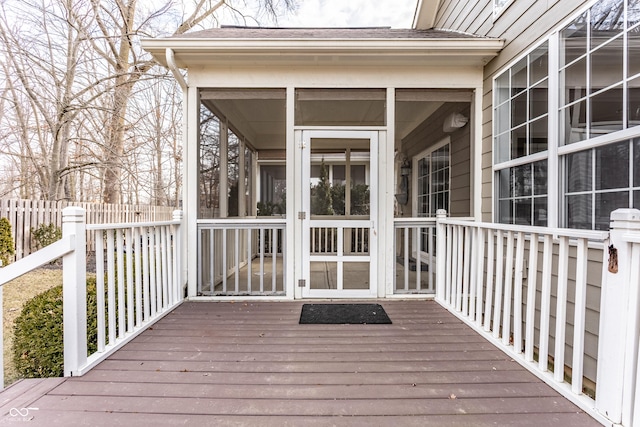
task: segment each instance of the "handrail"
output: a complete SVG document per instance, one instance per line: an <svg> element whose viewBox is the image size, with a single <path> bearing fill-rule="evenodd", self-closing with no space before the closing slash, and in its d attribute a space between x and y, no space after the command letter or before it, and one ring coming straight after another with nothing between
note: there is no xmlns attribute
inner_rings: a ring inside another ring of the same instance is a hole
<svg viewBox="0 0 640 427"><path fill-rule="evenodd" d="M442 224L450 225L467 226L504 231L521 232L528 234L535 233L556 236L563 236L573 238L594 240L605 241L608 237L609 231L581 230L579 229L553 228L523 225L504 224L498 223L476 222L450 218L446 218L439 221Z"/></svg>
<svg viewBox="0 0 640 427"><path fill-rule="evenodd" d="M235 228L239 226L259 228L269 228L280 227L285 228L287 219L259 218L223 218L221 219L205 219L197 220L197 224L199 228L207 228L211 227L220 228Z"/></svg>
<svg viewBox="0 0 640 427"><path fill-rule="evenodd" d="M627 233L623 235L623 237L626 242L633 243L640 243L640 233L636 232L632 233Z"/></svg>
<svg viewBox="0 0 640 427"><path fill-rule="evenodd" d="M0 270L0 286L5 284L41 266L59 258L75 250L75 235L65 236L65 237L1 269Z"/></svg>
<svg viewBox="0 0 640 427"><path fill-rule="evenodd" d="M431 225L436 224L436 217L421 217L417 218L413 217L411 218L394 218L394 226L398 227L407 226L414 226L424 224Z"/></svg>
<svg viewBox="0 0 640 427"><path fill-rule="evenodd" d="M89 231L95 231L117 229L139 228L146 227L158 227L172 225L180 225L181 221L177 220L166 220L168 221L146 222L115 223L105 224L87 224L85 228Z"/></svg>

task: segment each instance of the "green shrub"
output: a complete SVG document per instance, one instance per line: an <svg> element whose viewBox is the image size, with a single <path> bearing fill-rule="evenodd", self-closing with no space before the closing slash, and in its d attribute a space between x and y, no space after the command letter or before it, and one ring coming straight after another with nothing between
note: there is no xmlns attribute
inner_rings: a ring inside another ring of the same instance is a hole
<svg viewBox="0 0 640 427"><path fill-rule="evenodd" d="M64 374L63 344L63 318L62 285L52 288L34 297L26 303L14 326L14 362L17 370L22 377L29 378L56 377ZM95 278L87 279L87 315L88 321L87 328L88 354L91 354L97 350L97 307Z"/></svg>
<svg viewBox="0 0 640 427"><path fill-rule="evenodd" d="M328 168L325 164L323 158L321 165L319 181L315 186L312 186L310 191L311 195L311 214L318 215L334 215L331 187L331 183L329 180L329 175Z"/></svg>
<svg viewBox="0 0 640 427"><path fill-rule="evenodd" d="M15 253L15 246L14 241L12 235L12 230L11 225L8 219L4 217L0 219L0 259L1 263L0 267L9 264L12 260L13 256Z"/></svg>
<svg viewBox="0 0 640 427"><path fill-rule="evenodd" d="M42 248L47 246L62 238L62 233L61 229L52 223L47 225L43 224L39 225L36 229L31 228L32 235L35 240L38 247Z"/></svg>

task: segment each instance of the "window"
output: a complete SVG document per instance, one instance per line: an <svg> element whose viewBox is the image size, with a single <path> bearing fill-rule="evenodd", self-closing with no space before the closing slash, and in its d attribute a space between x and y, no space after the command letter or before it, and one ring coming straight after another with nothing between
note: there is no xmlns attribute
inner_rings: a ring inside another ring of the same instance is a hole
<svg viewBox="0 0 640 427"><path fill-rule="evenodd" d="M286 164L267 164L260 164L259 185L260 189L259 200L257 204L257 216L285 215L286 211Z"/></svg>
<svg viewBox="0 0 640 427"><path fill-rule="evenodd" d="M498 186L497 210L499 222L529 225L547 225L547 166L546 153L548 148L549 86L549 59L548 43L544 43L495 79L494 92L494 160Z"/></svg>
<svg viewBox="0 0 640 427"><path fill-rule="evenodd" d="M640 207L640 52L640 0L601 0L553 34L538 47L497 76L494 82L494 181L496 185L496 220L506 223L559 226L590 229L608 229L611 210L623 207ZM550 135L547 130L549 123L558 123ZM549 45L559 47L549 52ZM558 61L549 61L550 56Z"/></svg>
<svg viewBox="0 0 640 427"><path fill-rule="evenodd" d="M547 150L548 130L548 47L546 42L497 78L495 85L494 135L497 135L495 157L495 162L499 163L533 154Z"/></svg>
<svg viewBox="0 0 640 427"><path fill-rule="evenodd" d="M416 171L417 204L415 216L424 217L433 217L438 209L444 209L450 212L449 201L450 177L450 146L446 138L444 145L440 144L438 148L425 151L418 155L414 160L414 168Z"/></svg>
<svg viewBox="0 0 640 427"><path fill-rule="evenodd" d="M640 138L629 141L624 141L570 154L565 157L565 180L566 184L565 203L568 227L575 228L605 230L609 228L611 211L617 208L631 206L640 209Z"/></svg>
<svg viewBox="0 0 640 427"><path fill-rule="evenodd" d="M503 169L499 171L500 190L498 201L499 221L503 223L511 223L523 225L530 225L543 226L547 224L547 160Z"/></svg>
<svg viewBox="0 0 640 427"><path fill-rule="evenodd" d="M559 126L560 134L558 140L559 163L563 170L560 184L563 188L561 224L573 228L607 230L609 226L611 212L620 207L640 207L637 173L640 145L638 138L619 138L620 131L629 130L626 135L640 136L640 69L637 58L640 47L640 0L601 0L559 32Z"/></svg>
<svg viewBox="0 0 640 427"><path fill-rule="evenodd" d="M625 37L633 44L637 27L630 33L625 31L624 2L620 0L614 1L599 1L560 32L560 67L559 74L561 90L559 99L560 139L561 144L570 144L621 130L638 123L639 118L636 110L624 112L625 92L629 91L633 94L637 93L638 82L634 80L635 75L625 72L624 64L630 57L629 48L625 54ZM638 72L631 63L633 74Z"/></svg>

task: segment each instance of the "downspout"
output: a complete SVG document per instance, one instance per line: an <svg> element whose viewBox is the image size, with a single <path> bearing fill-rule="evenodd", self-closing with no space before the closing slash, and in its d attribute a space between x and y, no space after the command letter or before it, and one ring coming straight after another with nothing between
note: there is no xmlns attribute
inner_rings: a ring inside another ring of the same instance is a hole
<svg viewBox="0 0 640 427"><path fill-rule="evenodd" d="M179 277L180 284L184 288L188 283L187 272L189 267L187 254L189 253L189 247L191 243L189 237L190 232L189 227L190 222L196 223L192 217L194 214L189 207L188 203L185 203L185 196L188 192L189 182L184 172L185 168L183 163L182 207L183 213L180 228L183 230L181 234L182 239L181 243L180 257L181 259L178 265L180 266ZM183 127L182 140L184 152L183 161L190 159L189 153L188 134L188 123L189 117L188 113L189 109L188 102L188 85L184 77L176 65L174 52L171 48L167 48L165 54L167 65L183 92Z"/></svg>
<svg viewBox="0 0 640 427"><path fill-rule="evenodd" d="M175 62L175 58L173 49L167 48L166 51L166 59L169 70L171 71L174 77L178 82L186 98L186 94L188 87L188 85L182 74L180 72Z"/></svg>

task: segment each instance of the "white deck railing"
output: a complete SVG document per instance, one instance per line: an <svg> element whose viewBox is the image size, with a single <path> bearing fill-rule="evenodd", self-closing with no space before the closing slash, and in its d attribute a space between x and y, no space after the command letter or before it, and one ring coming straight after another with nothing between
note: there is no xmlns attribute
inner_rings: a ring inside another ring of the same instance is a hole
<svg viewBox="0 0 640 427"><path fill-rule="evenodd" d="M0 307L3 307L3 289L5 284L31 271L74 251L76 247L76 237L73 235L66 235L60 240L55 242L36 252L31 254L24 258L1 269L0 270ZM4 347L0 353L0 390L4 388ZM0 343L4 343L4 314L0 318Z"/></svg>
<svg viewBox="0 0 640 427"><path fill-rule="evenodd" d="M228 218L226 219L216 219L198 220L198 294L205 296L225 296L248 295L256 296L275 295L284 295L286 287L286 219L260 218Z"/></svg>
<svg viewBox="0 0 640 427"><path fill-rule="evenodd" d="M2 285L55 259L63 257L63 296L64 376L81 375L128 342L183 301L184 290L180 274L181 269L180 234L181 212L175 211L173 221L100 225L86 226L86 213L84 209L75 207L63 208L62 239L0 270L0 297ZM87 330L87 256L86 233L94 233L97 242L95 254L97 321L97 351L88 355Z"/></svg>
<svg viewBox="0 0 640 427"><path fill-rule="evenodd" d="M603 424L640 425L640 210L621 209L612 213L611 232L555 229L476 222L466 219L446 218L442 211L437 219L399 219L395 221L397 265L397 292L435 292L435 300ZM4 283L56 258L63 257L64 343L65 375L81 375L182 302L185 288L181 278L180 215L174 221L86 226L82 208L66 208L62 240L30 256L0 270L0 293ZM286 219L226 219L198 221L199 277L219 280L220 292L258 295L283 294L286 282ZM97 353L87 355L86 232L96 234ZM595 397L585 392L584 379L593 381Z"/></svg>
<svg viewBox="0 0 640 427"><path fill-rule="evenodd" d="M604 415L615 424L626 426L640 426L640 361L639 357L640 317L640 209L620 209L612 212L609 245L606 251L606 261L604 265L603 284L601 299L601 318L599 330L599 344L596 407L599 413Z"/></svg>
<svg viewBox="0 0 640 427"><path fill-rule="evenodd" d="M583 389L583 378L588 377L595 382L596 359L599 372L604 366L598 355L585 353L585 340L597 342L598 307L590 308L587 304L587 293L593 293L592 300L598 301L601 284L601 271L596 269L596 276L587 276L587 264L602 260L608 232L555 229L463 221L441 217L438 219L437 276L436 300L488 339L579 406L604 423L608 422L596 409L596 402ZM585 363L588 359L592 372L587 376Z"/></svg>
<svg viewBox="0 0 640 427"><path fill-rule="evenodd" d="M394 294L434 294L435 290L436 222L436 218L395 218L394 223L394 242L396 262L394 264Z"/></svg>
<svg viewBox="0 0 640 427"><path fill-rule="evenodd" d="M81 374L112 353L182 302L184 298L184 290L180 282L181 261L180 244L180 222L181 214L177 212L173 221L94 225L87 225L87 230L94 233L96 245L95 256L97 314L97 352L89 356L87 362L75 370Z"/></svg>

